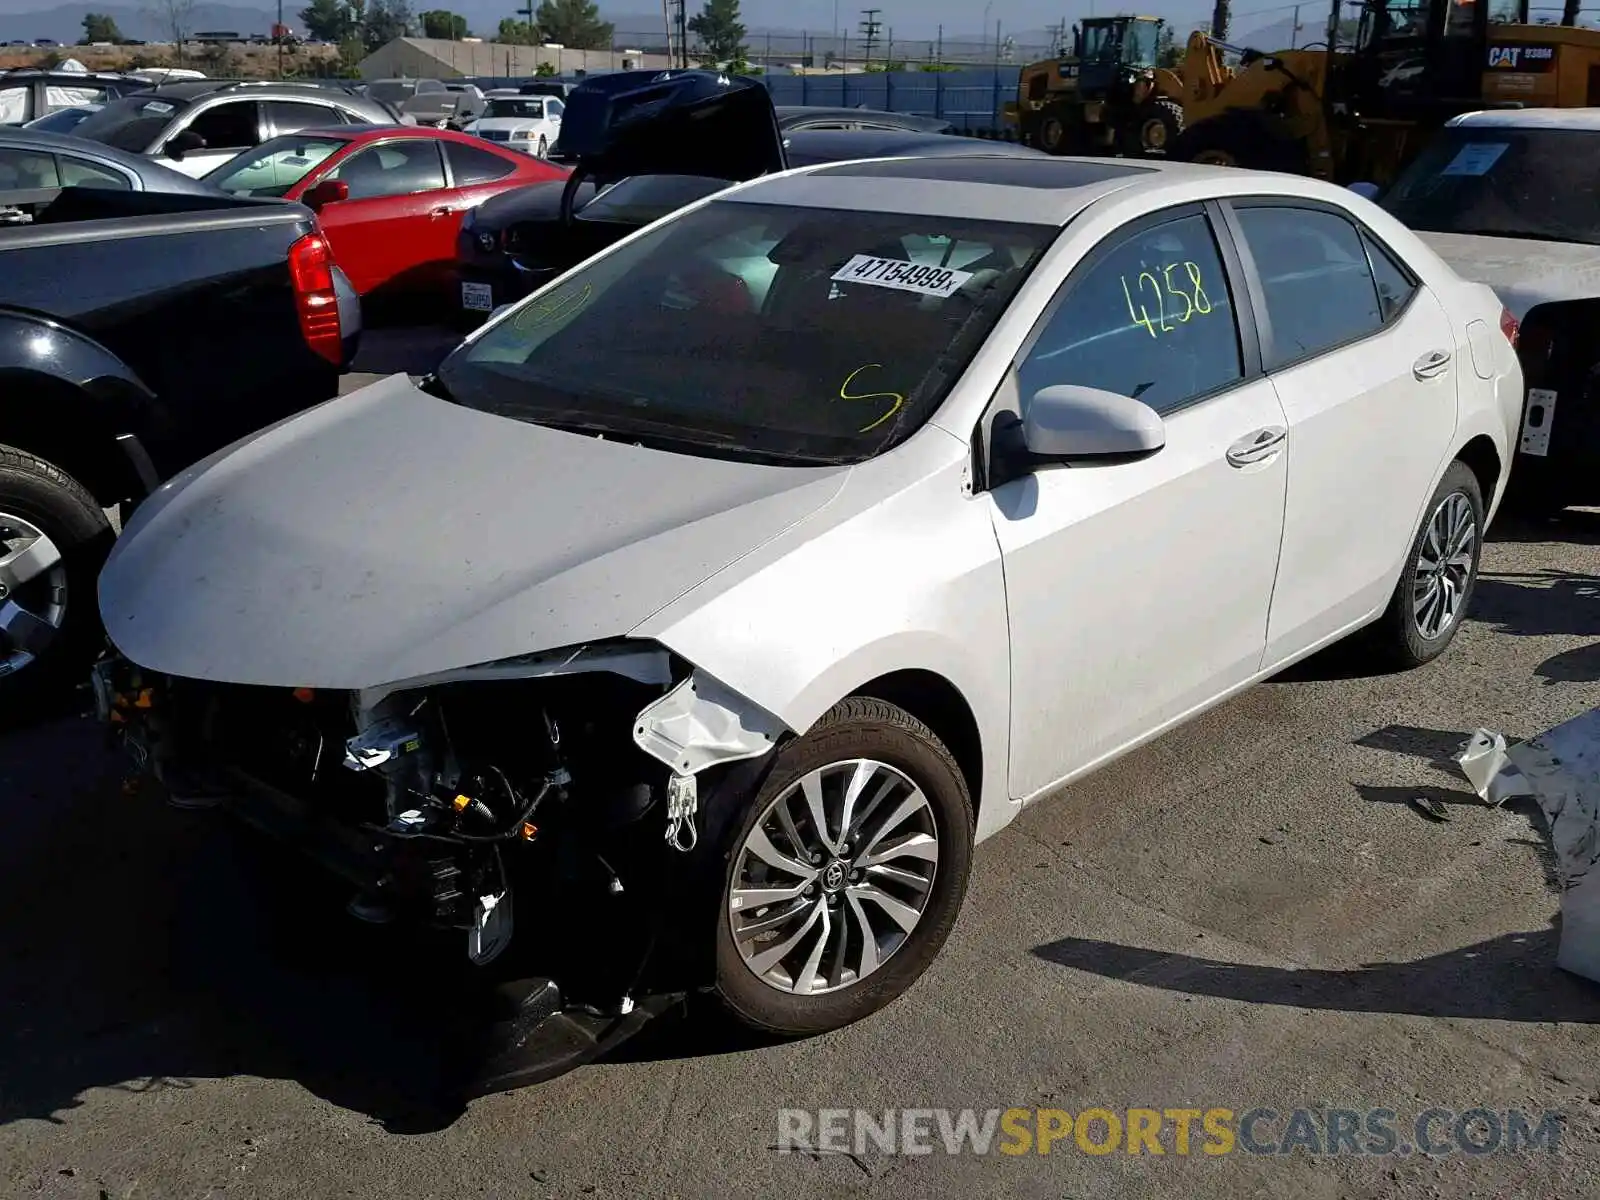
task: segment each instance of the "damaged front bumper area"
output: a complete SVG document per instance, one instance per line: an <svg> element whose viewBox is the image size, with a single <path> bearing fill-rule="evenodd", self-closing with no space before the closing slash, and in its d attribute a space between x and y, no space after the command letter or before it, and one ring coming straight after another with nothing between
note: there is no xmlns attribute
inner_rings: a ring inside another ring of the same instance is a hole
<svg viewBox="0 0 1600 1200"><path fill-rule="evenodd" d="M359 692L223 684L156 675L114 656L101 660L93 678L97 711L135 762L180 807L221 807L308 854L352 886L351 915L370 921L457 930L470 962L488 968L499 1033L478 1091L548 1078L614 1043L683 989L685 974L665 959L685 932L674 898L700 893L716 856L697 854L707 786L748 791L786 731L781 721L652 642L623 642L536 655ZM709 945L714 929L696 931Z"/></svg>

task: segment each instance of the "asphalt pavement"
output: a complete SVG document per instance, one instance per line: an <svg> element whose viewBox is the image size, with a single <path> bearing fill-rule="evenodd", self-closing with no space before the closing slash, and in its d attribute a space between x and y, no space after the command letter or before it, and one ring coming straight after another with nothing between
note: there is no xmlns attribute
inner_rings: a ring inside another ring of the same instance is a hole
<svg viewBox="0 0 1600 1200"><path fill-rule="evenodd" d="M1600 990L1554 968L1558 905L1542 821L1529 805L1492 811L1478 801L1447 759L1477 725L1525 738L1600 704L1600 511L1542 525L1502 522L1492 534L1472 615L1445 658L1412 674L1372 675L1337 647L1031 809L979 849L964 912L941 958L910 994L875 1017L835 1034L786 1045L747 1044L698 1015L662 1022L608 1060L538 1087L441 1108L426 1092L452 1012L449 995L405 965L396 933L349 922L326 880L212 814L176 811L122 789L123 766L86 718L61 717L0 737L0 1195L75 1197L847 1196L1230 1197L1592 1197L1600 1193ZM1366 1156L1085 1154L1069 1137L1047 1154L779 1153L779 1110L1033 1108L1395 1110L1402 1124L1424 1109L1562 1112L1559 1152ZM1451 819L1431 820L1412 800L1438 799Z"/></svg>

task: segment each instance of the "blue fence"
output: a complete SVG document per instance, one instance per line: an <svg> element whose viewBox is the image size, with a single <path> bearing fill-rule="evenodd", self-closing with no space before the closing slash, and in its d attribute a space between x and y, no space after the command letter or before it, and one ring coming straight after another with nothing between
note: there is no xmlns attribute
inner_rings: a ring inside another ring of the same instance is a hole
<svg viewBox="0 0 1600 1200"><path fill-rule="evenodd" d="M757 78L768 87L776 105L805 105L839 107L861 107L943 118L964 131L977 133L997 131L1000 127L999 113L1004 101L1016 97L1017 68L1002 66L943 72L917 71L812 75L767 74ZM527 80L517 78L475 77L462 80L484 88L517 86Z"/></svg>
<svg viewBox="0 0 1600 1200"><path fill-rule="evenodd" d="M1004 101L1015 97L1018 70L1013 66L942 72L912 71L868 74L788 75L771 74L761 77L778 105L863 107L942 118L967 131L991 131L999 128L999 114Z"/></svg>

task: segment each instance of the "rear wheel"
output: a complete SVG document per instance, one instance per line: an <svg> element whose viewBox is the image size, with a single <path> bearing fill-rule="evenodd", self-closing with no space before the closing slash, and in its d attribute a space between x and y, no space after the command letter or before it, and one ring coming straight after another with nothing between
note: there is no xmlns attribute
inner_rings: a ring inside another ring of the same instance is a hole
<svg viewBox="0 0 1600 1200"><path fill-rule="evenodd" d="M716 939L716 991L724 1006L743 1023L768 1033L790 1036L819 1033L849 1024L885 1006L911 986L937 955L956 919L967 885L974 829L965 781L949 752L927 727L894 705L858 697L841 702L808 733L785 746L730 842Z"/></svg>
<svg viewBox="0 0 1600 1200"><path fill-rule="evenodd" d="M80 484L51 464L21 450L0 445L0 706L8 707L53 692L63 692L80 681L99 648L99 624L94 582L112 541L112 531L102 509Z"/></svg>
<svg viewBox="0 0 1600 1200"><path fill-rule="evenodd" d="M1369 630L1374 654L1395 667L1406 668L1420 666L1439 656L1454 638L1475 590L1484 528L1484 505L1477 477L1465 464L1456 461L1448 468L1426 510L1403 571L1384 616Z"/></svg>

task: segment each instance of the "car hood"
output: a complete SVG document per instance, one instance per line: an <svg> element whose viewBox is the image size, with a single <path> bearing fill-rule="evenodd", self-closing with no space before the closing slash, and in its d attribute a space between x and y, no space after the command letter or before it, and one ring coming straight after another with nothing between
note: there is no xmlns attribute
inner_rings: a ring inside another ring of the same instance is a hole
<svg viewBox="0 0 1600 1200"><path fill-rule="evenodd" d="M1539 240L1427 232L1418 235L1463 278L1490 286L1519 322L1537 305L1550 302L1600 297L1600 246Z"/></svg>
<svg viewBox="0 0 1600 1200"><path fill-rule="evenodd" d="M105 565L99 587L101 615L115 647L136 664L167 674L232 683L352 689L375 686L523 654L625 635L683 593L818 511L839 492L849 468L788 468L708 459L597 439L470 410L424 393L405 376L396 376L271 427L179 475L141 505Z"/></svg>

